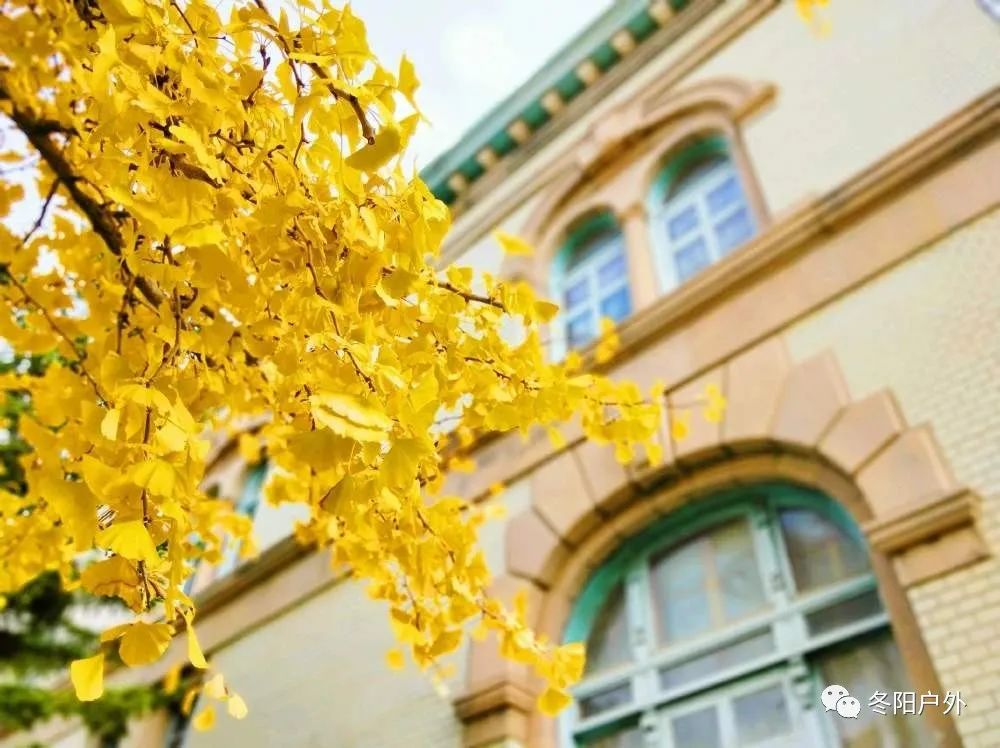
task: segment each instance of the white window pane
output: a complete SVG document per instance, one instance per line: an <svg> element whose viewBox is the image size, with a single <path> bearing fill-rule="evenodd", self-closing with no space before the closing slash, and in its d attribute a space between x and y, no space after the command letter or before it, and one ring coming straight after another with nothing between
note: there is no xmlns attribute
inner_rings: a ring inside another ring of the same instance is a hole
<svg viewBox="0 0 1000 748"><path fill-rule="evenodd" d="M578 306L588 298L589 292L589 279L585 277L568 288L565 295L567 309L572 309Z"/></svg>
<svg viewBox="0 0 1000 748"><path fill-rule="evenodd" d="M805 616L807 628L811 635L816 636L862 621L882 612L883 608L880 599L876 590L871 590L860 595L840 601L810 613Z"/></svg>
<svg viewBox="0 0 1000 748"><path fill-rule="evenodd" d="M746 746L787 734L791 731L791 722L783 688L778 684L762 690L735 698L732 703L740 745Z"/></svg>
<svg viewBox="0 0 1000 748"><path fill-rule="evenodd" d="M626 318L631 313L631 303L629 289L625 286L603 299L600 306L600 312L601 316L609 318L617 322Z"/></svg>
<svg viewBox="0 0 1000 748"><path fill-rule="evenodd" d="M920 748L934 744L921 717L913 715L893 715L891 707L892 693L911 691L898 649L889 635L884 635L826 655L819 660L824 686L831 684L841 685L863 703L858 719L845 719L833 712L826 712L827 719L832 722L844 748L889 748L893 746L906 746L910 748ZM868 708L868 699L877 691L889 694L890 708L884 716Z"/></svg>
<svg viewBox="0 0 1000 748"><path fill-rule="evenodd" d="M619 253L601 266L598 272L598 287L603 288L623 278L626 274L627 268L624 253Z"/></svg>
<svg viewBox="0 0 1000 748"><path fill-rule="evenodd" d="M587 748L643 748L644 744L642 730L636 725L617 729L612 732L603 734L598 737L583 740L581 744Z"/></svg>
<svg viewBox="0 0 1000 748"><path fill-rule="evenodd" d="M712 537L717 575L721 589L723 611L726 621L732 622L762 609L767 605L753 547L753 540L746 522L728 524L713 532Z"/></svg>
<svg viewBox="0 0 1000 748"><path fill-rule="evenodd" d="M752 236L753 230L749 214L746 208L741 208L715 226L715 230L720 252L724 253L738 246L746 241Z"/></svg>
<svg viewBox="0 0 1000 748"><path fill-rule="evenodd" d="M715 707L711 706L673 719L672 724L673 737L675 746L686 748L721 748L722 744L717 716Z"/></svg>
<svg viewBox="0 0 1000 748"><path fill-rule="evenodd" d="M717 215L725 209L737 202L742 202L742 192L737 178L735 174L730 174L721 184L709 191L707 198L707 202L710 210L713 214Z"/></svg>
<svg viewBox="0 0 1000 748"><path fill-rule="evenodd" d="M698 225L699 221L699 217L696 207L692 205L675 216L668 221L668 231L669 237L673 240L680 239Z"/></svg>
<svg viewBox="0 0 1000 748"><path fill-rule="evenodd" d="M625 682L589 696L584 697L579 700L579 708L582 716L589 717L627 704L632 701L632 691L630 682Z"/></svg>
<svg viewBox="0 0 1000 748"><path fill-rule="evenodd" d="M668 643L725 626L764 608L767 604L747 521L740 520L721 525L693 540L673 549L654 561L651 578L661 642Z"/></svg>
<svg viewBox="0 0 1000 748"><path fill-rule="evenodd" d="M779 520L798 592L805 592L854 577L869 570L865 550L860 543L848 535L832 522L814 511L796 508L779 511Z"/></svg>
<svg viewBox="0 0 1000 748"><path fill-rule="evenodd" d="M627 662L631 659L628 638L628 626L625 601L624 586L620 583L606 600L592 627L587 644L587 655L586 672L590 674Z"/></svg>
<svg viewBox="0 0 1000 748"><path fill-rule="evenodd" d="M707 246L703 240L700 238L678 249L674 256L678 279L683 282L710 264L710 258Z"/></svg>
<svg viewBox="0 0 1000 748"><path fill-rule="evenodd" d="M653 563L652 580L660 640L665 643L676 641L695 635L712 628L712 613L707 584L706 553L707 539L696 539L674 549Z"/></svg>
<svg viewBox="0 0 1000 748"><path fill-rule="evenodd" d="M589 309L570 320L567 326L567 336L570 347L577 347L585 344L594 337L596 329L594 315Z"/></svg>

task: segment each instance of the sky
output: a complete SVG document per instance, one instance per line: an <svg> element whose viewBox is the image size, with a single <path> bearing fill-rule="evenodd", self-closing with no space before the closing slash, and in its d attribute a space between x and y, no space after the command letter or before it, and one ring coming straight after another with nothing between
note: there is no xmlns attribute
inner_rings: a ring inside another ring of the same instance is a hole
<svg viewBox="0 0 1000 748"><path fill-rule="evenodd" d="M410 147L420 168L457 143L465 132L496 104L525 82L547 59L606 9L614 0L403 0L352 0L352 8L367 24L370 44L384 65L393 70L404 51L413 62L422 84L416 100L430 122L416 136Z"/></svg>

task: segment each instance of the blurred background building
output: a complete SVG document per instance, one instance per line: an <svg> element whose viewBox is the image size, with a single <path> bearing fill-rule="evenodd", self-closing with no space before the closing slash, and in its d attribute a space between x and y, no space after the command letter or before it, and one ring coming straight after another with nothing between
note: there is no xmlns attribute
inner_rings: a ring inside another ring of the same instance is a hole
<svg viewBox="0 0 1000 748"><path fill-rule="evenodd" d="M182 718L156 714L135 727L126 744L138 746L533 747L1000 746L1000 197L1000 8L987 0L834 0L810 27L790 3L773 0L618 0L422 173L455 215L444 259L529 281L564 307L551 333L554 356L576 348L589 362L600 316L616 320L622 348L603 368L646 387L663 379L670 404L684 408L714 383L729 401L721 424L692 415L688 438L674 443L665 427L666 464L620 466L609 450L569 434L559 449L545 439L497 438L478 446L475 472L450 476L449 490L470 500L504 502L508 518L488 524L482 537L502 597L527 588L534 624L555 640L587 640L591 656L573 708L556 721L534 711L537 686L523 669L499 659L494 641L474 642L458 654L447 694L414 669L391 673L382 656L393 643L384 611L346 578L331 575L326 555L303 550L288 536L297 512L259 500L265 468L244 466L236 449L224 450L210 479L255 517L262 554L243 566L233 559L197 579L202 644L252 710L245 721L222 719L211 733L193 732ZM858 720L824 710L820 692L834 682L862 702ZM498 227L535 245L532 257L504 258L490 233ZM893 713L894 693L914 692L923 715ZM87 744L69 727L49 740L62 748ZM869 704L878 691L887 695L886 715ZM161 678L163 669L120 677ZM388 22L369 10L370 26Z"/></svg>

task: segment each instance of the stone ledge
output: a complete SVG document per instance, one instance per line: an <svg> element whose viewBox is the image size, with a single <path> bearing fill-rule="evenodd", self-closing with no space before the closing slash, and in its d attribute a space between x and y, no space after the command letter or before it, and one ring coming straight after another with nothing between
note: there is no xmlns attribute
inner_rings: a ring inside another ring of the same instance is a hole
<svg viewBox="0 0 1000 748"><path fill-rule="evenodd" d="M862 528L868 539L869 544L876 550L891 554L900 552L966 525L973 525L977 519L980 500L977 494L962 489L925 503L917 508L898 512L892 516L867 523Z"/></svg>

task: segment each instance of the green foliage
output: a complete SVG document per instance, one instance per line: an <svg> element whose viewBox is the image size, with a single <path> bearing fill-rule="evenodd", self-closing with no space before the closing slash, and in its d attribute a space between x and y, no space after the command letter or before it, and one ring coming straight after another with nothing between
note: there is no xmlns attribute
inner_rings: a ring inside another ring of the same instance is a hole
<svg viewBox="0 0 1000 748"><path fill-rule="evenodd" d="M112 744L126 735L128 719L158 708L172 706L172 697L158 690L142 686L107 690L102 699L92 702L79 702L71 690L53 690L42 687L18 684L0 685L0 731L6 730L17 731L30 729L34 725L54 717L79 717L92 736Z"/></svg>

